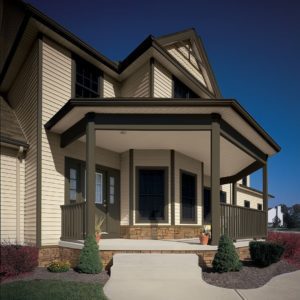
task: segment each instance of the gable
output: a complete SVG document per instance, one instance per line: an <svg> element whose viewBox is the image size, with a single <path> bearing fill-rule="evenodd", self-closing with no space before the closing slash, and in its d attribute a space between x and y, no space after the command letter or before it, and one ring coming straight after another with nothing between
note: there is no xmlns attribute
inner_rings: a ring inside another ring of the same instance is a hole
<svg viewBox="0 0 300 300"><path fill-rule="evenodd" d="M211 93L218 98L222 96L221 95L216 80L210 65L203 45L200 39L196 33L194 29L189 29L184 31L160 37L156 39L165 50L179 63L199 82Z"/></svg>

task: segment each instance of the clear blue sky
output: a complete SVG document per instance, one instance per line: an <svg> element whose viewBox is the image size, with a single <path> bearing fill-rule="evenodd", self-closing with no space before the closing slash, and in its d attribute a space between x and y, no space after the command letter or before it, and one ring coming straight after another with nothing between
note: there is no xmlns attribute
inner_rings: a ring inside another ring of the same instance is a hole
<svg viewBox="0 0 300 300"><path fill-rule="evenodd" d="M244 107L281 146L283 150L269 161L269 191L277 198L270 201L269 207L282 202L291 205L300 202L300 45L300 0L193 0L170 0L134 1L129 0L69 1L29 0L30 3L55 20L112 60L121 60L150 34L157 36L174 32L187 28L194 27L203 40L211 63L224 98L236 98ZM255 174L252 179L253 186L261 189L261 174Z"/></svg>

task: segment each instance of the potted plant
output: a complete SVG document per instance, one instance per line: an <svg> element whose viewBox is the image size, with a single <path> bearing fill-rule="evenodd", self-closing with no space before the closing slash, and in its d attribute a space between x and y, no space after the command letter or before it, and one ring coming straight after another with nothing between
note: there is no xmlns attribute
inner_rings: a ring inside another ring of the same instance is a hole
<svg viewBox="0 0 300 300"><path fill-rule="evenodd" d="M101 239L102 231L101 227L105 219L105 217L103 217L97 216L97 218L95 226L95 238L97 243L99 243L100 239Z"/></svg>
<svg viewBox="0 0 300 300"><path fill-rule="evenodd" d="M207 245L209 241L211 233L210 235L210 225L204 225L203 227L203 231L200 235L199 240L200 238L200 243L203 245Z"/></svg>

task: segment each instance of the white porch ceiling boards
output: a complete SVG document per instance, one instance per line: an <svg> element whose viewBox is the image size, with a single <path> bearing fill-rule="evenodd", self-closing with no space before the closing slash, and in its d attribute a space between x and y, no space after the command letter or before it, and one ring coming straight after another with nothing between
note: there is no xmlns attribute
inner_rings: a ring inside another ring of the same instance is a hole
<svg viewBox="0 0 300 300"><path fill-rule="evenodd" d="M99 147L121 153L131 149L165 149L169 150L172 149L198 160L204 162L204 174L210 176L210 153L211 149L210 142L210 131L125 131L125 132L110 130L98 130L96 133L96 145ZM220 161L221 177L231 176L237 173L255 161L255 160L243 151L222 137L220 139ZM83 142L85 142L85 136L79 139Z"/></svg>

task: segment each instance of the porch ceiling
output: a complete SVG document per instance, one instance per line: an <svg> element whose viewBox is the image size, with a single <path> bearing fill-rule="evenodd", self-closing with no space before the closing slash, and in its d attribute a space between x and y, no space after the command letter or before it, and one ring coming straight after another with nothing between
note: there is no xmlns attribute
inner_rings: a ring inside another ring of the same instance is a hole
<svg viewBox="0 0 300 300"><path fill-rule="evenodd" d="M210 136L210 131L131 131L109 130L100 130L96 132L96 145L99 147L120 153L124 152L130 149L148 149L152 150L157 149L172 149L200 161L204 163L204 174L210 176L210 159L211 155ZM220 173L221 177L226 177L234 175L254 162L254 159L239 148L221 136L220 143ZM87 139L83 136L79 139L83 142Z"/></svg>

